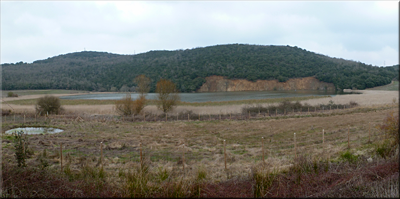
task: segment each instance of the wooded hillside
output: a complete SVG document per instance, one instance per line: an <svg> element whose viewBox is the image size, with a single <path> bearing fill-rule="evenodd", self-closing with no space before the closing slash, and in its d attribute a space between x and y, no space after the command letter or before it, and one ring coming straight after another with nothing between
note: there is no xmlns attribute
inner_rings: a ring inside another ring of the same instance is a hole
<svg viewBox="0 0 400 199"><path fill-rule="evenodd" d="M339 89L353 88L362 89L389 84L393 79L398 80L399 72L399 65L388 67L378 67L358 62L335 58L311 52L297 47L285 46L269 46L238 44L230 44L228 45L220 45L183 50L167 51L152 51L135 55L121 55L103 52L86 51L61 55L28 63L2 64L2 84L3 90L31 89L67 89L97 91L121 91L134 90L135 85L133 80L137 75L144 74L152 79L150 92L154 92L157 81L161 78L172 80L181 92L192 92L198 89L205 81L205 77L213 75L224 76L230 79L246 79L252 81L259 79L266 80L276 79L280 81L285 81L292 78L315 76L318 80L334 84Z"/></svg>

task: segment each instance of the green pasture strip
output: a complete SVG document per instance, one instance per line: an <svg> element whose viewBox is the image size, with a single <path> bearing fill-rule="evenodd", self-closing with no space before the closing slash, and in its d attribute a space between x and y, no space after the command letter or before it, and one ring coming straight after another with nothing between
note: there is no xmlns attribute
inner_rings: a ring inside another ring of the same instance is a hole
<svg viewBox="0 0 400 199"><path fill-rule="evenodd" d="M282 102L286 100L291 101L301 101L305 100L312 99L326 98L331 96L306 96L304 97L295 97L279 98L257 99L242 100L232 101L207 102L180 102L176 105L181 106L210 106L231 105L249 104L272 103L277 103ZM81 99L60 99L62 105L114 105L116 100L103 100ZM37 103L37 99L26 99L24 100L20 100L8 101L7 103L11 104L20 105L34 105ZM147 105L156 105L156 100L148 100Z"/></svg>
<svg viewBox="0 0 400 199"><path fill-rule="evenodd" d="M399 81L394 81L390 84L386 85L372 88L366 90L380 90L395 91L399 91Z"/></svg>

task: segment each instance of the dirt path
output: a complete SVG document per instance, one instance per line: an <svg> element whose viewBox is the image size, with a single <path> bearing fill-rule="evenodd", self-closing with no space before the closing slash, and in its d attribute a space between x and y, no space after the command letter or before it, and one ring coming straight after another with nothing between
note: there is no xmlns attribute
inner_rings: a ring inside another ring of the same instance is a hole
<svg viewBox="0 0 400 199"><path fill-rule="evenodd" d="M307 103L311 105L326 104L331 100L335 103L340 104L346 104L352 101L356 101L359 105L364 106L387 104L393 103L394 99L397 104L399 101L399 91L391 91L369 90L359 90L360 94L338 95L331 97L320 99L313 99L302 101L303 104ZM186 111L191 111L194 113L206 114L233 113L237 113L241 112L242 108L249 105L224 105L220 106L203 106L199 107L193 106L179 106L170 113L174 114ZM114 105L65 105L64 107L66 111L75 112L84 112L90 114L115 114ZM16 112L32 112L35 110L33 105L10 105ZM149 105L143 109L147 112L157 113L161 113L161 111L157 110L157 107L153 105ZM38 98L45 95L30 95L17 98L20 99L33 99ZM59 96L76 95L78 94L57 94L53 96ZM10 109L9 105L2 103L3 108ZM4 98L4 101L9 101L14 100L13 98ZM269 104L260 104L266 106Z"/></svg>

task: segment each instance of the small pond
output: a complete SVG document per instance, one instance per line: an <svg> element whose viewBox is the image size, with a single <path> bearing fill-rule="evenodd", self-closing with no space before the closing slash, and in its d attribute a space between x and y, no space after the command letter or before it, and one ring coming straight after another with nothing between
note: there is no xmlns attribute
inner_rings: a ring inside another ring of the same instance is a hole
<svg viewBox="0 0 400 199"><path fill-rule="evenodd" d="M16 128L5 131L6 134L10 134L15 133L21 131L28 134L28 135L35 134L51 134L63 132L65 130L55 128L45 127L25 127L23 128Z"/></svg>

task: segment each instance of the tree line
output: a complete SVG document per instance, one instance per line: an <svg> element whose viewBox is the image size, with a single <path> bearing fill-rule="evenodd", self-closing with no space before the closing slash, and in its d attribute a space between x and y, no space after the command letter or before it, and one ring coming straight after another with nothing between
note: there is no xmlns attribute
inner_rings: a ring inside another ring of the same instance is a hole
<svg viewBox="0 0 400 199"><path fill-rule="evenodd" d="M284 82L291 78L296 78L313 76L324 82L333 83L337 89L357 88L362 89L389 84L393 80L399 80L399 65L387 67L381 67L369 65L360 62L330 57L305 50L297 47L285 46L273 46L238 44L228 44L182 50L166 51L154 51L133 55L121 55L103 52L85 51L56 56L44 60L40 60L30 63L19 62L14 64L2 64L2 71L3 75L2 82L3 90L34 89L63 89L97 91L136 91L138 85L131 80L141 74L150 78L149 92L155 92L157 82L161 79L168 79L175 83L177 88L181 92L195 92L205 81L205 77L213 75L224 76L229 79L246 79L251 81L262 80L277 80Z"/></svg>

